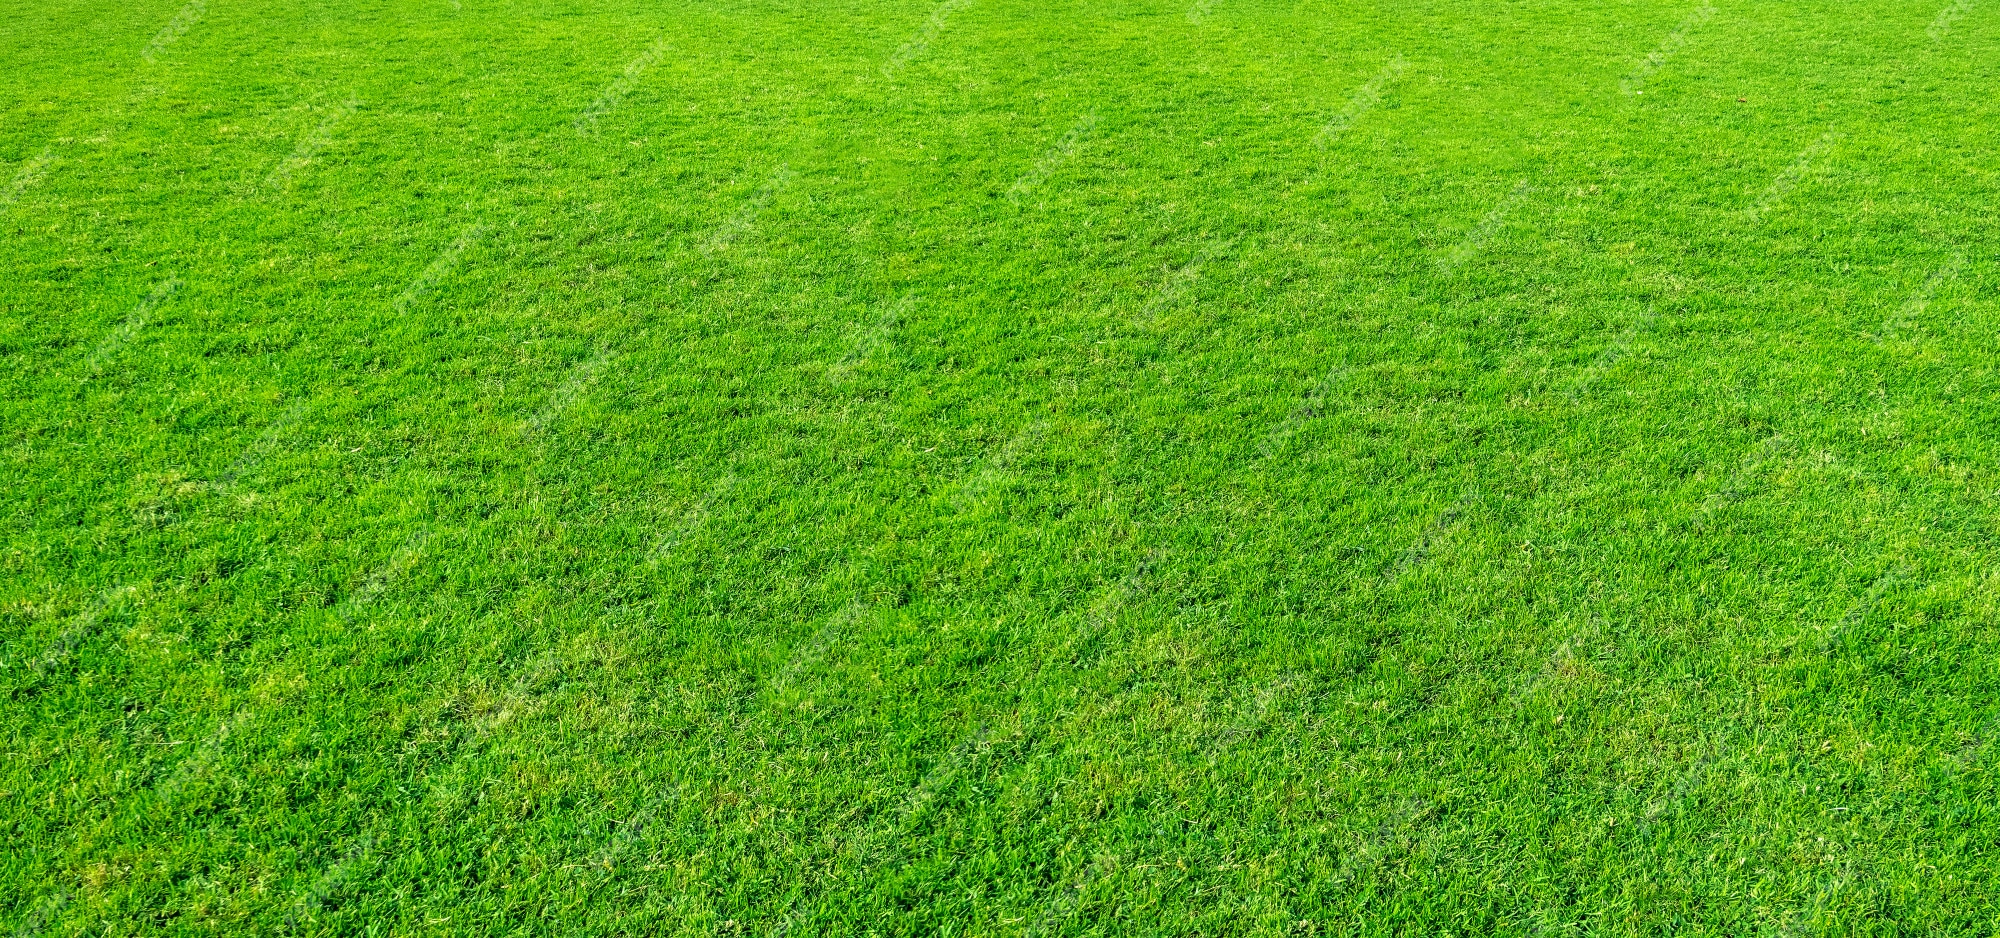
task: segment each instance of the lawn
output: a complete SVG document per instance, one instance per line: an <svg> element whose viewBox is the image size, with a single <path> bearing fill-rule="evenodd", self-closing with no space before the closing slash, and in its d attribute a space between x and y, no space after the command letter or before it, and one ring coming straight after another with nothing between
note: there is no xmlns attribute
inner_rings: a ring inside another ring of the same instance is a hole
<svg viewBox="0 0 2000 938"><path fill-rule="evenodd" d="M1974 0L1265 1L834 0L814 5L616 0L142 0L0 4L0 930L24 938L76 935L1958 935L2000 932L2000 224L2000 5Z"/></svg>

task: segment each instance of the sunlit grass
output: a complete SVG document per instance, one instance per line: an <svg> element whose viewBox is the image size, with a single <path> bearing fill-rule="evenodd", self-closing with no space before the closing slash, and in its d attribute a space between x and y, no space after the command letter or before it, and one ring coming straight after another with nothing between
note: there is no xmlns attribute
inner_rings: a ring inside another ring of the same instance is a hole
<svg viewBox="0 0 2000 938"><path fill-rule="evenodd" d="M1972 3L1317 4L769 4L242 2L10 5L0 35L0 528L1 924L19 934L1983 934L1997 922L2000 370L1993 353L2000 25Z"/></svg>

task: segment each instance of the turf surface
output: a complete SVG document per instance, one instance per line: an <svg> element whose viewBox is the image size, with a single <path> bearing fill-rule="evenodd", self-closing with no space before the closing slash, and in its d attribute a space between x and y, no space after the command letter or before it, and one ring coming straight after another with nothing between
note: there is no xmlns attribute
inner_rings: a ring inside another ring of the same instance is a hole
<svg viewBox="0 0 2000 938"><path fill-rule="evenodd" d="M755 3L4 0L0 39L0 734L0 922L20 934L1976 934L2000 928L2000 551L2000 363L1995 363L2000 7L1975 0L1296 3L1196 0Z"/></svg>

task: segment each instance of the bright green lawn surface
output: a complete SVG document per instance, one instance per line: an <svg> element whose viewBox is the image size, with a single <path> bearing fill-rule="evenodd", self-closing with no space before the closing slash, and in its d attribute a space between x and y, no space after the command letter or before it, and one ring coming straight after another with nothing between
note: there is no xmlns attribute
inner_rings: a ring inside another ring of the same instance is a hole
<svg viewBox="0 0 2000 938"><path fill-rule="evenodd" d="M1973 934L2000 928L2000 343L1999 8L1981 2L1291 2L844 0L820 4L333 0L6 4L0 16L0 825L0 924L24 934Z"/></svg>

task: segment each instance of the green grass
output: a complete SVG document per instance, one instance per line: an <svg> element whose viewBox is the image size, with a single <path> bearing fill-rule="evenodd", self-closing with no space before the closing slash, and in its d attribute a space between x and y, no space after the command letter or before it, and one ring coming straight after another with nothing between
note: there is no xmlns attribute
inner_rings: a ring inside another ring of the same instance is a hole
<svg viewBox="0 0 2000 938"><path fill-rule="evenodd" d="M1996 361L2000 7L1960 0L1299 3L838 0L826 4L157 0L6 4L0 36L0 660L0 924L19 935L146 934L1973 934L2000 931L2000 361Z"/></svg>

